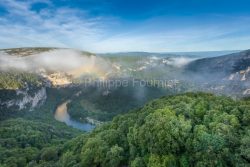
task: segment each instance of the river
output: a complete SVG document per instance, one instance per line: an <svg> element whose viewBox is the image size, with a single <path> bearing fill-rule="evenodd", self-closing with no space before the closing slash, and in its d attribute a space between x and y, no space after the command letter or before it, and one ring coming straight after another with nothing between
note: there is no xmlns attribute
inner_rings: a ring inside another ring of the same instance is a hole
<svg viewBox="0 0 250 167"><path fill-rule="evenodd" d="M87 123L83 123L76 121L72 120L70 117L70 116L67 111L67 104L71 101L69 100L63 103L58 106L54 115L55 119L58 121L66 123L67 125L72 127L78 129L89 132L90 131L95 128L95 126L91 124Z"/></svg>

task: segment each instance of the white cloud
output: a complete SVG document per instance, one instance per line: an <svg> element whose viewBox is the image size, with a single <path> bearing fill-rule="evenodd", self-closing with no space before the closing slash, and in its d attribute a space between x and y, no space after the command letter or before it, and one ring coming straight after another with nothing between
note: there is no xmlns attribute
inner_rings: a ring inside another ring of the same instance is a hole
<svg viewBox="0 0 250 167"><path fill-rule="evenodd" d="M34 0L28 1L6 0L1 0L0 5L5 7L8 13L0 18L0 48L39 46L75 48L89 51L100 52L129 51L152 51L156 52L173 51L187 51L216 50L247 49L250 45L249 16L232 18L227 16L214 16L214 18L220 18L221 21L216 20L207 22L205 20L197 24L195 20L190 19L191 23L187 23L189 20L166 21L164 19L156 21L154 19L150 19L139 24L132 24L126 29L120 29L124 23L117 18L109 17L90 17L86 11L64 7L56 8L50 0ZM31 10L32 5L38 2L46 3L48 7L38 11ZM115 23L121 24L118 27Z"/></svg>
<svg viewBox="0 0 250 167"><path fill-rule="evenodd" d="M19 2L12 0L6 0L1 3L8 10L9 14L0 20L0 42L2 48L9 47L39 46L69 47L93 50L91 44L95 41L102 36L102 30L97 27L101 26L101 22L98 18L90 19L86 17L84 12L75 9L65 8L55 8L51 9L47 8L38 12L33 11L30 9L32 5L38 1Z"/></svg>

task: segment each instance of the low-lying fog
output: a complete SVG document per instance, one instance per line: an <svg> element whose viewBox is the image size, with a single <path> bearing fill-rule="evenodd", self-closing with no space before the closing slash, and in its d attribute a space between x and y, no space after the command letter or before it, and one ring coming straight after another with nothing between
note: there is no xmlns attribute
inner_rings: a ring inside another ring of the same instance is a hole
<svg viewBox="0 0 250 167"><path fill-rule="evenodd" d="M80 76L85 74L89 74L104 78L108 75L115 72L121 70L115 66L110 60L105 57L98 56L92 55L86 55L82 52L74 50L68 49L56 49L49 51L40 53L27 56L18 56L9 55L3 52L0 53L0 70L9 70L14 69L19 71L38 72L40 70L44 70L47 72L65 72L71 75L76 78ZM167 65L172 66L179 68L194 60L194 58L184 57L185 56L177 57L162 58L155 56L146 56L139 62L129 62L135 66L132 70L137 71L135 70L141 71L152 66L160 68ZM119 62L122 64L124 62Z"/></svg>
<svg viewBox="0 0 250 167"><path fill-rule="evenodd" d="M49 72L66 72L76 77L86 73L94 74L99 76L103 76L111 71L110 64L102 58L94 55L85 55L79 51L72 50L68 49L59 49L50 51L34 54L30 56L21 57L17 56L9 55L5 53L0 53L0 70L7 70L14 69L23 71L36 72L41 69L43 69Z"/></svg>

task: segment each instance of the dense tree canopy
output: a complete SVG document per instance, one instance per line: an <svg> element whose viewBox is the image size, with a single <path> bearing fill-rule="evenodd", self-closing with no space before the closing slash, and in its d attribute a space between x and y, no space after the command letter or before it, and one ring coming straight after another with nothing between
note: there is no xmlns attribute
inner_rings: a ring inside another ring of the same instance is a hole
<svg viewBox="0 0 250 167"><path fill-rule="evenodd" d="M165 97L153 101L147 104L143 107L123 115L115 117L112 122L106 123L97 128L91 133L79 135L78 137L71 139L57 140L62 135L55 130L43 132L42 128L51 129L48 125L42 125L41 129L34 123L29 127L30 122L25 123L20 119L2 122L0 132L1 136L0 159L1 164L9 166L42 166L87 167L93 166L100 167L120 167L124 166L139 167L154 167L177 166L185 167L192 166L198 167L211 166L248 166L250 162L250 103L249 99L243 100L235 100L225 97L215 96L211 94L199 93L189 93L185 94ZM16 127L17 124L23 127ZM42 147L42 151L37 151Z"/></svg>
<svg viewBox="0 0 250 167"><path fill-rule="evenodd" d="M98 128L93 132L83 138L79 138L77 144L83 149L75 151L68 147L66 153L71 152L79 162L80 166L121 166L126 165L136 167L151 166L149 167L170 166L248 166L250 161L249 152L250 148L249 143L249 132L250 119L249 115L250 109L250 101L246 100L236 101L226 97L218 97L210 94L196 93L188 93L188 94L166 97L150 102L142 108L121 116L115 117L112 122Z"/></svg>
<svg viewBox="0 0 250 167"><path fill-rule="evenodd" d="M59 159L60 151L63 144L64 143L78 134L73 130L69 131L70 128L64 128L57 125L51 125L47 123L43 123L37 120L35 121L30 121L22 118L13 119L5 120L0 122L0 166L12 167L18 166L19 167L25 166L28 164L35 166L44 161L55 161Z"/></svg>

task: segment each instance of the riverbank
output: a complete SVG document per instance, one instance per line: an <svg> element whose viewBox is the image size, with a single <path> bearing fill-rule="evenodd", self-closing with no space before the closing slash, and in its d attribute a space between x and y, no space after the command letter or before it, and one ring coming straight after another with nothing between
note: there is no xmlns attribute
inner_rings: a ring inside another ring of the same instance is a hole
<svg viewBox="0 0 250 167"><path fill-rule="evenodd" d="M67 124L67 125L77 129L89 132L90 131L94 129L96 127L92 124L88 123L82 123L72 120L71 120L70 116L67 111L67 104L71 101L69 100L66 101L58 106L55 112L54 117L57 121L63 122Z"/></svg>

